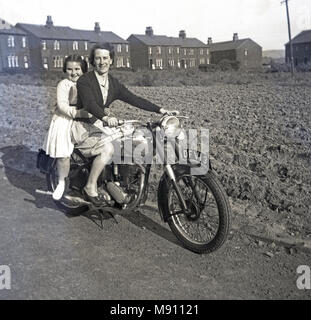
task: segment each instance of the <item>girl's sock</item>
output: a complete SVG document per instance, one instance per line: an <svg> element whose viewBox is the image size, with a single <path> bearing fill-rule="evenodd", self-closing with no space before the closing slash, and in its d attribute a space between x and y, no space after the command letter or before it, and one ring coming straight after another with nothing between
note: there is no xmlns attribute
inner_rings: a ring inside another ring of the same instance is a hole
<svg viewBox="0 0 311 320"><path fill-rule="evenodd" d="M65 190L65 180L60 180L57 186L57 187L53 193L53 199L58 201L59 200L61 199Z"/></svg>

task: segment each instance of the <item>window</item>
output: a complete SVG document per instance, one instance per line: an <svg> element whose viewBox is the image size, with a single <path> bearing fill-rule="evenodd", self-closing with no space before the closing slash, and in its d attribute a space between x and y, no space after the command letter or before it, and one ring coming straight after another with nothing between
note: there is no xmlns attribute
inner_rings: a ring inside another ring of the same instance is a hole
<svg viewBox="0 0 311 320"><path fill-rule="evenodd" d="M210 64L210 60L211 59L207 58L207 64Z"/></svg>
<svg viewBox="0 0 311 320"><path fill-rule="evenodd" d="M157 46L157 54L161 54L161 47L159 46Z"/></svg>
<svg viewBox="0 0 311 320"><path fill-rule="evenodd" d="M174 59L169 59L169 61L168 62L170 67L174 67Z"/></svg>
<svg viewBox="0 0 311 320"><path fill-rule="evenodd" d="M206 53L208 56L210 52L209 49L206 49Z"/></svg>
<svg viewBox="0 0 311 320"><path fill-rule="evenodd" d="M78 41L73 41L73 50L78 50L79 49L78 46L79 48Z"/></svg>
<svg viewBox="0 0 311 320"><path fill-rule="evenodd" d="M43 59L43 65L44 69L48 69L48 59L49 58L45 57Z"/></svg>
<svg viewBox="0 0 311 320"><path fill-rule="evenodd" d="M124 57L117 57L117 63L116 67L119 68L125 67L124 66L123 61L124 63L123 58Z"/></svg>
<svg viewBox="0 0 311 320"><path fill-rule="evenodd" d="M14 36L9 36L8 39L8 47L15 47Z"/></svg>
<svg viewBox="0 0 311 320"><path fill-rule="evenodd" d="M119 44L117 46L117 52L120 53L122 52L122 46L123 45Z"/></svg>
<svg viewBox="0 0 311 320"><path fill-rule="evenodd" d="M26 46L26 37L22 37L22 47L25 48Z"/></svg>
<svg viewBox="0 0 311 320"><path fill-rule="evenodd" d="M28 59L28 57L26 56L24 56L24 68L27 69L29 68Z"/></svg>
<svg viewBox="0 0 311 320"><path fill-rule="evenodd" d="M60 50L60 42L57 40L55 40L54 43L54 50Z"/></svg>
<svg viewBox="0 0 311 320"><path fill-rule="evenodd" d="M168 49L168 53L171 54L172 54L172 48L170 46Z"/></svg>
<svg viewBox="0 0 311 320"><path fill-rule="evenodd" d="M129 45L126 45L125 47L126 49L127 54L129 51Z"/></svg>
<svg viewBox="0 0 311 320"><path fill-rule="evenodd" d="M201 64L199 65L205 64L205 58L200 58L199 63Z"/></svg>
<svg viewBox="0 0 311 320"><path fill-rule="evenodd" d="M247 56L248 56L248 50L246 48L244 51L244 55Z"/></svg>
<svg viewBox="0 0 311 320"><path fill-rule="evenodd" d="M12 57L10 56L8 56L8 67L11 68L13 67L12 62Z"/></svg>
<svg viewBox="0 0 311 320"><path fill-rule="evenodd" d="M54 68L62 68L63 64L63 58L59 56L54 56L53 59L53 64Z"/></svg>
<svg viewBox="0 0 311 320"><path fill-rule="evenodd" d="M189 67L190 66L191 67L195 67L196 65L196 59L190 59Z"/></svg>
<svg viewBox="0 0 311 320"><path fill-rule="evenodd" d="M85 51L89 50L88 49L88 42L86 41L85 40L84 45Z"/></svg>
<svg viewBox="0 0 311 320"><path fill-rule="evenodd" d="M152 53L152 47L149 47L149 55L153 54Z"/></svg>
<svg viewBox="0 0 311 320"><path fill-rule="evenodd" d="M89 58L87 55L85 58L85 60L88 66L88 69L90 67Z"/></svg>
<svg viewBox="0 0 311 320"><path fill-rule="evenodd" d="M202 49L200 49L200 55L203 55L204 54L204 50Z"/></svg>
<svg viewBox="0 0 311 320"><path fill-rule="evenodd" d="M180 52L180 48L178 46L176 49L177 54L181 53Z"/></svg>
<svg viewBox="0 0 311 320"><path fill-rule="evenodd" d="M19 67L19 63L18 56L14 55L9 55L8 58L8 67L11 68Z"/></svg>
<svg viewBox="0 0 311 320"><path fill-rule="evenodd" d="M19 67L18 58L18 56L14 56L15 67Z"/></svg>
<svg viewBox="0 0 311 320"><path fill-rule="evenodd" d="M162 59L156 59L156 67L162 69L163 63Z"/></svg>
<svg viewBox="0 0 311 320"><path fill-rule="evenodd" d="M189 49L189 53L190 55L194 55L194 49Z"/></svg>
<svg viewBox="0 0 311 320"><path fill-rule="evenodd" d="M127 68L130 68L130 60L131 59L127 58Z"/></svg>
<svg viewBox="0 0 311 320"><path fill-rule="evenodd" d="M46 50L46 46L47 48L46 44L46 40L42 40L41 42L42 48L42 50Z"/></svg>
<svg viewBox="0 0 311 320"><path fill-rule="evenodd" d="M188 50L184 49L184 55L187 55L187 51Z"/></svg>

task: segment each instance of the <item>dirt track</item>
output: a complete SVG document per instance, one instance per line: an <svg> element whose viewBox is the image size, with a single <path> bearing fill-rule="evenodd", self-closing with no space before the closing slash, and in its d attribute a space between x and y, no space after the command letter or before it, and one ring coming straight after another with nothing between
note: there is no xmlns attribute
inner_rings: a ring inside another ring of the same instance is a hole
<svg viewBox="0 0 311 320"><path fill-rule="evenodd" d="M109 216L105 217L102 229L95 213L89 213L83 216L71 218L60 212L51 200L34 192L35 188L44 188L45 184L42 178L14 170L3 166L0 170L1 196L1 240L0 244L1 264L10 266L12 275L12 289L0 291L0 299L166 299L311 299L310 291L297 290L296 283L298 265L310 263L310 256L302 252L292 250L291 254L285 248L258 242L234 226L229 238L223 248L213 254L201 256L190 252L181 247L169 230L160 220L157 211L152 207L144 208L125 217L116 216L117 222Z"/></svg>

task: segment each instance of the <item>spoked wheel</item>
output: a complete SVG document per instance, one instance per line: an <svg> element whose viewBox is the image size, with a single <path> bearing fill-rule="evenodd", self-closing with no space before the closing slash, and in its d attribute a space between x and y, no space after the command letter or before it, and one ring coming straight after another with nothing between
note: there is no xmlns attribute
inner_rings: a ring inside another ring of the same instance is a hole
<svg viewBox="0 0 311 320"><path fill-rule="evenodd" d="M180 188L187 205L188 211L184 214L176 192L172 183L169 184L167 197L169 213L170 217L168 221L170 228L177 238L183 243L185 247L194 252L199 253L210 253L222 246L226 239L229 231L230 217L230 207L228 199L219 181L210 170L205 176L192 176L186 173L181 173L176 177L176 181Z"/></svg>
<svg viewBox="0 0 311 320"><path fill-rule="evenodd" d="M65 199L62 199L58 201L53 200L57 206L68 214L73 215L78 215L88 210L88 206L83 204L75 203ZM56 162L50 172L50 173L46 174L47 185L49 190L53 192L56 188L58 184L58 176Z"/></svg>

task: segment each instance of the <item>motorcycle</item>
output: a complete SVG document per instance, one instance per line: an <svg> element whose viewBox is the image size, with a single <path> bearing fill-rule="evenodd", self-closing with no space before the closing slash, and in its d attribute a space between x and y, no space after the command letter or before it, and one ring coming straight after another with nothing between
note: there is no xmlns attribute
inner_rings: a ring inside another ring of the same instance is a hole
<svg viewBox="0 0 311 320"><path fill-rule="evenodd" d="M98 191L103 200L102 211L124 214L144 205L148 196L149 182L151 167L155 158L161 164L163 173L157 186L157 203L161 219L168 224L172 232L187 249L197 253L211 253L223 245L229 233L230 217L231 211L227 195L215 173L207 156L199 151L189 149L188 144L183 143L186 136L182 128L181 119L186 117L171 115L165 115L158 121L152 121L145 123L137 120L121 121L112 135L105 138L110 142L119 142L119 155L118 162L114 158L111 163L106 166L98 180ZM92 205L83 199L81 192L87 181L93 159L84 157L78 150L74 150L71 159L71 167L68 180L70 192L59 201L55 201L57 206L69 214L78 215L90 209ZM49 169L45 171L47 183L50 192L54 191L58 183L57 167L54 160ZM136 146L136 154L144 155L143 162L140 157L133 156L133 150ZM169 161L169 156L174 155L174 161Z"/></svg>

